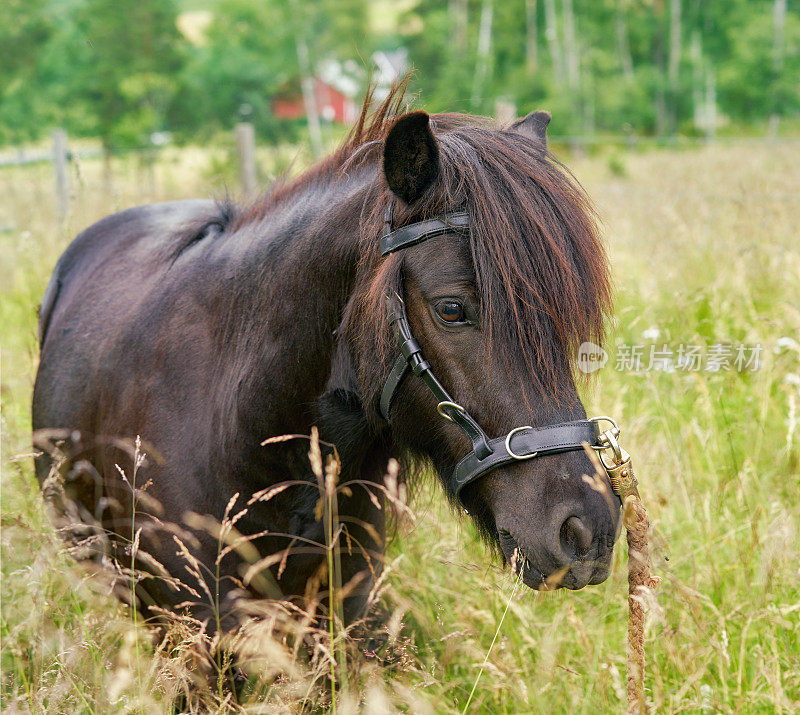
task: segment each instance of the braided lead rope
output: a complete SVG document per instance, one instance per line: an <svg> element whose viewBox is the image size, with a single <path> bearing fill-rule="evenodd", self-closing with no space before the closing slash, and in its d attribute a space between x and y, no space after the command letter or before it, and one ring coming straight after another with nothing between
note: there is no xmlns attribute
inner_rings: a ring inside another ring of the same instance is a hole
<svg viewBox="0 0 800 715"><path fill-rule="evenodd" d="M638 494L630 494L625 498L623 519L625 524L628 549L628 606L629 610L627 648L627 702L629 715L644 715L647 711L644 692L645 654L644 647L645 623L645 610L644 601L648 590L655 589L660 582L659 578L650 575L649 535L650 524L646 510Z"/></svg>
<svg viewBox="0 0 800 715"><path fill-rule="evenodd" d="M652 576L650 570L649 537L650 525L648 516L638 491L638 481L633 471L630 455L618 444L619 430L614 422L614 428L601 434L598 440L600 447L600 460L609 478L613 490L623 503L623 519L628 547L628 603L629 611L627 641L627 712L631 715L645 715L647 708L644 690L645 658L644 644L645 628L645 600L649 592L658 586L660 578Z"/></svg>

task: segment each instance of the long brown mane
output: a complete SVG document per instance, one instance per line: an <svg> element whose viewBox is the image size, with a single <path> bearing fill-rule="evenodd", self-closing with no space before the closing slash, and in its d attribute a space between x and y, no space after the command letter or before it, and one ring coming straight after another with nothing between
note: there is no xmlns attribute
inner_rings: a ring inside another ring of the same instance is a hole
<svg viewBox="0 0 800 715"><path fill-rule="evenodd" d="M490 359L499 358L507 369L518 373L514 366L524 366L524 375L517 375L522 382L556 399L560 375L558 365L573 363L579 345L586 340L601 345L612 302L612 290L607 260L591 203L573 175L535 139L495 125L486 118L457 114L436 114L430 120L440 145L440 175L423 197L412 206L399 205L395 213L395 226L465 207L471 216L470 244L482 308L482 327L487 337ZM273 189L237 218L238 226L261 218L285 200L317 183L340 180L367 163L378 164L384 139L399 114L405 109L406 78L372 111L372 92L367 95L359 119L345 141L334 153L294 181ZM360 328L377 334L386 354L393 354L393 339L385 323L384 294L398 284L402 255L393 255L380 262L377 247L382 221L382 210L388 190L379 171L374 186L369 188L362 223L362 269L372 271L371 287L360 308Z"/></svg>

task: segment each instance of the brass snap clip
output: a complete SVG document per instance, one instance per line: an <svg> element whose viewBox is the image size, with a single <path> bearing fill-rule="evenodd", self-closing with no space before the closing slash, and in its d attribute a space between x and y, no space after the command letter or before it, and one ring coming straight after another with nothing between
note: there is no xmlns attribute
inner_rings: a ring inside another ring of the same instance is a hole
<svg viewBox="0 0 800 715"><path fill-rule="evenodd" d="M616 421L607 416L601 416L590 419L595 422L607 422L611 424L610 428L600 433L597 439L597 445L592 445L600 454L600 458L607 473L613 490L623 502L628 495L634 494L638 496L638 482L633 472L630 455L619 443L620 430Z"/></svg>

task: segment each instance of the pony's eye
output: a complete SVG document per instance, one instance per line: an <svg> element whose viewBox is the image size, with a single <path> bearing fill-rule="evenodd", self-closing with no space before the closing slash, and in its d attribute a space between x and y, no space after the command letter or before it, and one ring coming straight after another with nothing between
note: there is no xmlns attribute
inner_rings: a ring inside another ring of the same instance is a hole
<svg viewBox="0 0 800 715"><path fill-rule="evenodd" d="M459 302L454 300L445 300L436 304L435 309L438 316L441 320L447 323L458 323L465 322L465 314L463 305Z"/></svg>

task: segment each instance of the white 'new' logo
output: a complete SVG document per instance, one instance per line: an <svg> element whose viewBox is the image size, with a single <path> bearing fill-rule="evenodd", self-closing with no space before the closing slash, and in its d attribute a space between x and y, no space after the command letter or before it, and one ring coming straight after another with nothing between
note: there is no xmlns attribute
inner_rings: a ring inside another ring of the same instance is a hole
<svg viewBox="0 0 800 715"><path fill-rule="evenodd" d="M608 354L603 348L591 342L583 342L580 346L577 354L579 370L586 374L592 373L604 367L608 360Z"/></svg>

